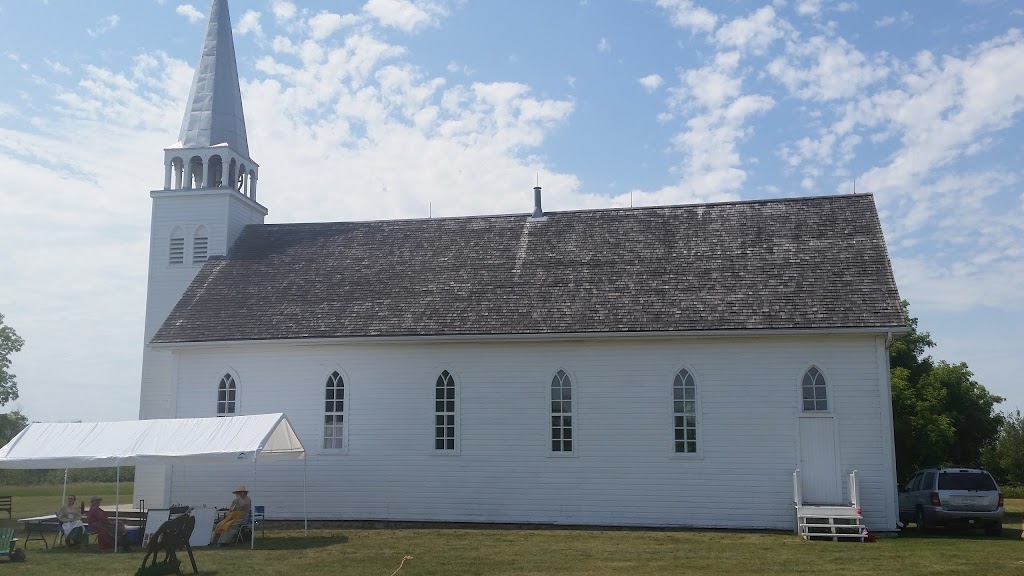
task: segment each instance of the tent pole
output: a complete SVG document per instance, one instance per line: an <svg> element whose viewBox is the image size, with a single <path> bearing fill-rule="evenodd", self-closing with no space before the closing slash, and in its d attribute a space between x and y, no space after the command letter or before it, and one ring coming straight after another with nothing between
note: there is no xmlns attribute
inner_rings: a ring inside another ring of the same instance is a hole
<svg viewBox="0 0 1024 576"><path fill-rule="evenodd" d="M119 490L120 482L120 459L118 458L116 462L116 484L115 507L115 511L114 534L115 540L114 553L116 554L118 550L119 524L119 512L120 494Z"/></svg>
<svg viewBox="0 0 1024 576"><path fill-rule="evenodd" d="M308 536L308 527L307 504L306 500L307 494L307 462L305 456L303 458L303 502L304 524L304 536Z"/></svg>
<svg viewBox="0 0 1024 576"><path fill-rule="evenodd" d="M250 498L250 513L249 517L250 521L250 533L251 537L250 542L250 550L254 549L254 533L255 535L254 506L253 502ZM254 454L253 487L253 493L256 494L255 490L256 488L256 479L258 452Z"/></svg>
<svg viewBox="0 0 1024 576"><path fill-rule="evenodd" d="M61 503L62 507L63 506L67 496L66 494L67 490L67 486L68 470L69 469L65 468L64 481Z"/></svg>

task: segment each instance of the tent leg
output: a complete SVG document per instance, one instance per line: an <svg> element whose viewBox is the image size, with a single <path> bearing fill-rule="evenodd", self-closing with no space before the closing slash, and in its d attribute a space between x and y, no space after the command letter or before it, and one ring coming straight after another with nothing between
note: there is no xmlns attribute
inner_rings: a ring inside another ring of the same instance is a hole
<svg viewBox="0 0 1024 576"><path fill-rule="evenodd" d="M65 468L64 481L62 494L61 505L63 506L67 496L67 486L68 470L69 469Z"/></svg>
<svg viewBox="0 0 1024 576"><path fill-rule="evenodd" d="M254 511L254 505L250 499L250 513L249 517L250 521L250 550L254 549L255 528ZM253 480L253 493L256 494L256 480L258 453L254 455L253 463L254 461Z"/></svg>
<svg viewBox="0 0 1024 576"><path fill-rule="evenodd" d="M120 484L120 461L118 458L116 470L116 485L115 508L114 534L115 540L114 553L116 554L118 550L118 541L120 529L119 518L119 514L120 494L119 490Z"/></svg>
<svg viewBox="0 0 1024 576"><path fill-rule="evenodd" d="M307 504L306 500L307 494L307 464L305 456L303 459L303 503L304 525L304 536L308 536L308 527Z"/></svg>

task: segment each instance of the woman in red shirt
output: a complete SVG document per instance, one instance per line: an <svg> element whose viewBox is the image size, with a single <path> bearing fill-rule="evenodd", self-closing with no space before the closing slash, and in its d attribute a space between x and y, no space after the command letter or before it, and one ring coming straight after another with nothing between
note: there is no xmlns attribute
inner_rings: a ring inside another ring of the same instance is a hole
<svg viewBox="0 0 1024 576"><path fill-rule="evenodd" d="M87 513L87 521L91 530L97 534L98 546L101 550L113 549L115 541L114 533L115 525L106 512L101 509L100 504L102 498L98 496L92 496L90 500L90 508ZM127 530L124 522L118 522L117 527L119 534L119 543L121 543L124 551L129 551L127 540Z"/></svg>

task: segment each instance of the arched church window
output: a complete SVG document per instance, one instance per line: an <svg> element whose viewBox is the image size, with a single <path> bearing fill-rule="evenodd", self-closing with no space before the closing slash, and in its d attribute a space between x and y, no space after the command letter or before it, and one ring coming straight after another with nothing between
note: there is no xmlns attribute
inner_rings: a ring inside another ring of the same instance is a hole
<svg viewBox="0 0 1024 576"><path fill-rule="evenodd" d="M196 231L193 238L192 257L192 264L200 264L206 262L208 258L209 238L205 227L200 226Z"/></svg>
<svg viewBox="0 0 1024 576"><path fill-rule="evenodd" d="M339 371L335 371L327 378L325 390L325 398L324 433L323 448L329 450L340 450L344 448L345 436L344 432L345 414L345 383Z"/></svg>
<svg viewBox="0 0 1024 576"><path fill-rule="evenodd" d="M817 411L828 411L827 387L825 377L817 367L813 366L803 375L801 387L802 391L802 407L804 412Z"/></svg>
<svg viewBox="0 0 1024 576"><path fill-rule="evenodd" d="M220 380L218 387L217 416L226 416L236 414L236 396L237 392L235 379L230 373L226 373Z"/></svg>
<svg viewBox="0 0 1024 576"><path fill-rule="evenodd" d="M673 380L673 409L674 431L674 453L697 453L697 405L695 381L692 374L687 369L681 369L676 374Z"/></svg>
<svg viewBox="0 0 1024 576"><path fill-rule="evenodd" d="M185 240L183 231L177 227L171 232L169 246L169 264L183 264L184 260L185 244Z"/></svg>
<svg viewBox="0 0 1024 576"><path fill-rule="evenodd" d="M566 454L572 454L574 449L573 426L573 401L572 384L569 376L565 371L560 369L552 378L550 391L551 409L551 440L552 452Z"/></svg>
<svg viewBox="0 0 1024 576"><path fill-rule="evenodd" d="M435 450L457 450L457 413L455 381L450 371L444 370L437 378L435 382Z"/></svg>

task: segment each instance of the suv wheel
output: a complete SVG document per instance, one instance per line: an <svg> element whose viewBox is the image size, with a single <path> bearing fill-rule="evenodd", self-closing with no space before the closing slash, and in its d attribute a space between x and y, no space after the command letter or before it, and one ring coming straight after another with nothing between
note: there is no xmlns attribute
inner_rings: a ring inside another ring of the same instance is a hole
<svg viewBox="0 0 1024 576"><path fill-rule="evenodd" d="M923 534L929 532L930 528L924 516L923 509L918 508L916 512L915 521L917 528L918 532Z"/></svg>
<svg viewBox="0 0 1024 576"><path fill-rule="evenodd" d="M1002 524L998 523L994 523L986 526L985 531L986 536L991 536L998 537L1002 535Z"/></svg>

